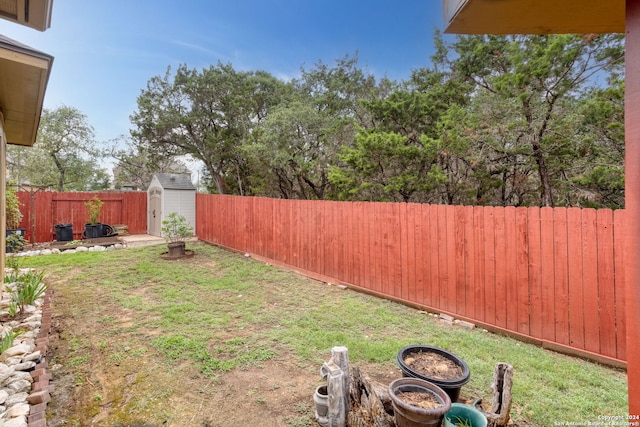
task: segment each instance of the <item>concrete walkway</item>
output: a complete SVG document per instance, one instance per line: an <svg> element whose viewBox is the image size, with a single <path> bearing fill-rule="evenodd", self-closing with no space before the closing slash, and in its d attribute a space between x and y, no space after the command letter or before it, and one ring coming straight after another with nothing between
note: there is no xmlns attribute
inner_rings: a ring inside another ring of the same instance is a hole
<svg viewBox="0 0 640 427"><path fill-rule="evenodd" d="M164 244L166 243L165 239L161 237L144 234L138 234L134 235L119 235L117 238L125 243L127 247L131 247L146 246Z"/></svg>
<svg viewBox="0 0 640 427"><path fill-rule="evenodd" d="M166 240L162 237L154 236L146 234L138 234L134 235L122 235L117 238L121 240L129 247L134 247L155 245L166 244ZM198 241L197 237L186 239L186 241L191 242Z"/></svg>

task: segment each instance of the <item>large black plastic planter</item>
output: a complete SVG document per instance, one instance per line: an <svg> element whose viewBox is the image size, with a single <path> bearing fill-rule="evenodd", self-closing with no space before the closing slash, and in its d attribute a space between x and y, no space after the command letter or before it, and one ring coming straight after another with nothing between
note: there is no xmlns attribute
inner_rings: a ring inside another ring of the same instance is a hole
<svg viewBox="0 0 640 427"><path fill-rule="evenodd" d="M423 345L410 345L403 348L398 352L397 359L397 363L405 377L410 377L422 379L437 385L443 389L449 396L452 402L456 402L459 397L461 387L470 380L470 371L468 366L465 361L456 355L439 347ZM405 359L410 353L429 352L436 353L452 361L462 369L462 375L458 378L448 380L430 377L409 367L405 362Z"/></svg>
<svg viewBox="0 0 640 427"><path fill-rule="evenodd" d="M56 241L73 241L73 224L57 224L54 225L56 236Z"/></svg>
<svg viewBox="0 0 640 427"><path fill-rule="evenodd" d="M103 225L102 223L98 223L96 224L85 224L85 226L84 237L87 239L98 238L103 236Z"/></svg>

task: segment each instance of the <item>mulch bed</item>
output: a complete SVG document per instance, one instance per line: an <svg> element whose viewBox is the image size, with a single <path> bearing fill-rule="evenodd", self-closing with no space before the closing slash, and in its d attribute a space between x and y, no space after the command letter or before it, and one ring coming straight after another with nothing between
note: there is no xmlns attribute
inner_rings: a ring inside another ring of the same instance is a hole
<svg viewBox="0 0 640 427"><path fill-rule="evenodd" d="M122 242L118 236L112 236L108 237L105 237L89 239L85 239L77 241L55 241L33 245L25 245L25 250L29 250L52 249L56 248L62 250L75 249L82 246L86 247L99 246L111 246Z"/></svg>

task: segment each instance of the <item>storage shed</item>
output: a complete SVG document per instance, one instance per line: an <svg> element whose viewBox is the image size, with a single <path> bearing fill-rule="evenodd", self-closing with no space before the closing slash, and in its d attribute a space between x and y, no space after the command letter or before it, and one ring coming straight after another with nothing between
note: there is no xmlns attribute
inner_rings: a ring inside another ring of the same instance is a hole
<svg viewBox="0 0 640 427"><path fill-rule="evenodd" d="M195 229L195 207L196 189L191 180L190 175L186 174L179 174L159 173L154 175L147 192L148 196L148 234L156 236L162 236L162 221L168 217L171 213L175 212L185 217L186 221Z"/></svg>

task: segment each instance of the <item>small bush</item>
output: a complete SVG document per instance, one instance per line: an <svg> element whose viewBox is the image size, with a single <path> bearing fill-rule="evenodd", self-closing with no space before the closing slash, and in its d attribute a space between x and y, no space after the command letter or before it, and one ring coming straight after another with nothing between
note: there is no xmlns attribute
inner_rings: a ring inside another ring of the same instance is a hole
<svg viewBox="0 0 640 427"><path fill-rule="evenodd" d="M5 273L4 280L5 283L12 283L17 282L20 277L20 273L19 270L13 269L9 270L11 271Z"/></svg>
<svg viewBox="0 0 640 427"><path fill-rule="evenodd" d="M88 218L87 220L88 224L95 225L98 223L101 210L104 203L103 201L99 199L97 195L91 199L85 202L85 206L87 207L88 211Z"/></svg>
<svg viewBox="0 0 640 427"><path fill-rule="evenodd" d="M46 292L46 286L43 282L44 273L31 270L26 273L19 275L16 281L17 285L12 297L12 302L19 306L20 309L23 313L25 305L31 305Z"/></svg>
<svg viewBox="0 0 640 427"><path fill-rule="evenodd" d="M6 251L11 253L20 252L24 248L26 241L22 234L16 232L10 234L6 238Z"/></svg>
<svg viewBox="0 0 640 427"><path fill-rule="evenodd" d="M162 231L163 235L168 242L178 242L183 241L187 238L193 236L193 228L187 221L185 217L175 212L170 213L166 219L162 221Z"/></svg>

